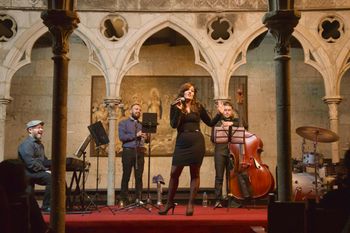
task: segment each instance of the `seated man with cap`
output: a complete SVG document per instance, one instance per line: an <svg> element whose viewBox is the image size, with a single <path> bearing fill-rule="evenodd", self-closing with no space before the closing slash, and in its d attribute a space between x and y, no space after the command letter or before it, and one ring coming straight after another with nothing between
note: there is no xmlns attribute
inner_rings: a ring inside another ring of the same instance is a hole
<svg viewBox="0 0 350 233"><path fill-rule="evenodd" d="M26 168L26 176L28 177L28 181L30 185L31 192L33 192L34 183L35 184L46 186L44 195L43 199L42 210L45 211L50 211L51 187L51 173L45 165L49 164L46 156L45 155L44 146L41 141L42 136L43 132L43 128L44 122L39 120L32 120L26 124L26 128L28 133L28 137L19 145L18 152L19 159L23 161Z"/></svg>

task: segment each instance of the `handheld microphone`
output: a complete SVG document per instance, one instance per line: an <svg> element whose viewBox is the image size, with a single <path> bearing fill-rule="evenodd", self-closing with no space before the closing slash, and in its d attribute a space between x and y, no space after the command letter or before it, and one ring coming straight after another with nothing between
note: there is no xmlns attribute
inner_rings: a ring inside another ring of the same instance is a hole
<svg viewBox="0 0 350 233"><path fill-rule="evenodd" d="M176 105L181 102L185 102L186 99L184 97L180 97L178 98L174 101L173 101L171 105Z"/></svg>

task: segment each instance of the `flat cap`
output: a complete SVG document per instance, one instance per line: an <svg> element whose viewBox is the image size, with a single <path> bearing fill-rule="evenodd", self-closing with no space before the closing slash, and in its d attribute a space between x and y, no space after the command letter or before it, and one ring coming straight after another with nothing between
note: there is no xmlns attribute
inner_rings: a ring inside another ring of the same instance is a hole
<svg viewBox="0 0 350 233"><path fill-rule="evenodd" d="M44 122L40 120L31 120L33 121L29 121L26 125L26 127L27 129L35 126L40 125L38 124L44 125Z"/></svg>

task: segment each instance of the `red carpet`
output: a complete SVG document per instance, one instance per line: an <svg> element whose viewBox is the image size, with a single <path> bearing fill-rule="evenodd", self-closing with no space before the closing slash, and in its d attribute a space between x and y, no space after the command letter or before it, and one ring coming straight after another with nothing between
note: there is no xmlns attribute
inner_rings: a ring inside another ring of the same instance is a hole
<svg viewBox="0 0 350 233"><path fill-rule="evenodd" d="M66 233L117 233L121 232L126 233L161 233L181 233L185 232L196 233L250 233L254 232L251 227L254 226L263 226L266 230L267 224L267 208L251 209L242 208L238 209L234 208L226 209L228 208L214 209L210 207L195 206L194 216L185 216L185 206L176 206L174 215L160 216L157 212L158 210L154 208L149 212L142 208L136 208L129 210L118 211L115 207L113 213L108 207L99 208L99 211L94 211L88 214L66 214ZM49 221L49 215L44 215L45 221Z"/></svg>

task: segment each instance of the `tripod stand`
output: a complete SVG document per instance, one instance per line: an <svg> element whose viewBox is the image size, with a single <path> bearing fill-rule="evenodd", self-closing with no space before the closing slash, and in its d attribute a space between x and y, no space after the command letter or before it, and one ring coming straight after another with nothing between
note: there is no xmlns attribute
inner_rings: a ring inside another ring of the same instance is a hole
<svg viewBox="0 0 350 233"><path fill-rule="evenodd" d="M146 201L147 205L151 205L153 207L157 209L159 209L159 207L153 204L151 200L150 189L150 170L151 150L151 135L152 133L156 133L158 123L157 122L157 113L143 113L142 132L147 133L148 135L148 173L147 180L148 178L147 193L147 199Z"/></svg>
<svg viewBox="0 0 350 233"><path fill-rule="evenodd" d="M148 178L147 195L147 199L146 201L147 205L151 205L153 207L157 209L161 209L158 206L153 204L151 199L150 190L150 163L151 155L150 157L151 153L151 133L149 133L148 151Z"/></svg>

